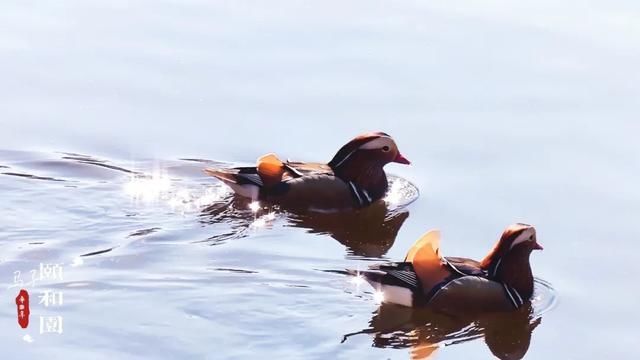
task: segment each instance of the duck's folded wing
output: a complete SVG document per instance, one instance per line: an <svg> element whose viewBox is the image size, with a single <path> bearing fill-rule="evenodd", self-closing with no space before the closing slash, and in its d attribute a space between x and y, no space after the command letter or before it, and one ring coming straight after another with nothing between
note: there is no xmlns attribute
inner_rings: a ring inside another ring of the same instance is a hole
<svg viewBox="0 0 640 360"><path fill-rule="evenodd" d="M286 165L282 172L278 172L273 169L278 164L265 164L265 160L261 162L259 159L257 167L240 167L220 169L207 168L203 171L209 175L215 177L226 183L230 184L245 185L249 184L261 187L265 186L265 181L267 181L267 186L271 186L281 181L300 177L300 175L293 170L288 168ZM272 165L271 169L264 165Z"/></svg>
<svg viewBox="0 0 640 360"><path fill-rule="evenodd" d="M285 162L285 167L290 171L297 174L299 176L303 176L317 174L327 174L334 175L333 170L326 164L320 163L300 162L290 161Z"/></svg>
<svg viewBox="0 0 640 360"><path fill-rule="evenodd" d="M481 268L481 266L479 262L471 259L458 257L445 257L444 259L450 267L454 269L458 273L462 275L470 275L474 276L487 277L487 272Z"/></svg>

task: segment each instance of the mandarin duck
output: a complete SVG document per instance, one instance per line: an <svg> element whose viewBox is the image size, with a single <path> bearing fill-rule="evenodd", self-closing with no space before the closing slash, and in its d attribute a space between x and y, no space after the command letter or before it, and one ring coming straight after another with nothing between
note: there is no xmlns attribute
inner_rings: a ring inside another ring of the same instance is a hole
<svg viewBox="0 0 640 360"><path fill-rule="evenodd" d="M457 257L442 257L439 250L440 232L436 230L429 231L410 248L403 262L375 265L364 271L348 270L350 274L362 277L378 291L377 295L384 302L413 307L427 306L444 311L468 312L487 311L501 311L520 308L530 300L533 294L534 282L529 258L532 251L543 249L537 242L535 228L530 225L518 223L507 227L494 247L481 262L470 259Z"/></svg>
<svg viewBox="0 0 640 360"><path fill-rule="evenodd" d="M343 146L328 163L317 163L282 161L273 154L268 154L258 159L257 166L222 169L207 168L204 172L217 178L230 187L237 194L255 201L263 200L289 208L301 208L323 210L354 208L363 208L383 198L388 189L388 182L383 167L390 162L405 164L411 164L399 151L397 145L390 135L382 132L373 132L358 136Z"/></svg>

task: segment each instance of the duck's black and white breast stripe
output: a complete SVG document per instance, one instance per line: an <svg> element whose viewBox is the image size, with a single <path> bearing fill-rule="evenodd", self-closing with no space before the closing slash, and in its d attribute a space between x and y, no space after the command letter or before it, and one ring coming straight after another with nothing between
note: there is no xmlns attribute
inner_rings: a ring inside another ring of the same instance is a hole
<svg viewBox="0 0 640 360"><path fill-rule="evenodd" d="M516 289L504 283L502 283L502 285L504 289L506 294L513 306L517 309L521 307L525 302L521 295L519 293Z"/></svg>
<svg viewBox="0 0 640 360"><path fill-rule="evenodd" d="M358 205L358 206L363 207L370 205L373 201L372 197L369 194L366 190L360 187L350 180L348 183L347 183L352 194Z"/></svg>

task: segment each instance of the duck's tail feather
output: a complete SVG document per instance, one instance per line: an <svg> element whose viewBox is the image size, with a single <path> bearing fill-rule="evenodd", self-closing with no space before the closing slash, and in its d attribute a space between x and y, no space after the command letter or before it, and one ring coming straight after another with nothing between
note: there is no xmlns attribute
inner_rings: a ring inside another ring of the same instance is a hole
<svg viewBox="0 0 640 360"><path fill-rule="evenodd" d="M232 184L243 185L255 185L259 187L265 186L255 167L238 167L240 168L220 169L207 168L203 171L209 175L213 176L224 182L228 185Z"/></svg>
<svg viewBox="0 0 640 360"><path fill-rule="evenodd" d="M204 169L205 173L220 180L231 188L238 195L249 198L255 201L259 196L260 190L263 186L262 180L257 173L256 168L247 167L245 168L217 169L208 168Z"/></svg>
<svg viewBox="0 0 640 360"><path fill-rule="evenodd" d="M361 271L351 270L347 270L350 275L362 277L365 280L375 288L378 288L382 285L403 287L412 290L416 290L421 286L417 276L410 263L394 263L375 266L368 270Z"/></svg>
<svg viewBox="0 0 640 360"><path fill-rule="evenodd" d="M238 182L236 177L237 175L237 169L230 169L226 170L209 168L205 168L204 171L205 173L218 179L226 183L230 183L237 184Z"/></svg>
<svg viewBox="0 0 640 360"><path fill-rule="evenodd" d="M351 273L364 279L380 294L380 301L387 303L392 303L410 307L414 306L414 293L419 292L420 286L416 273L409 267L405 266L405 262L400 264L390 264L390 266L382 266L375 269L362 271L351 271Z"/></svg>

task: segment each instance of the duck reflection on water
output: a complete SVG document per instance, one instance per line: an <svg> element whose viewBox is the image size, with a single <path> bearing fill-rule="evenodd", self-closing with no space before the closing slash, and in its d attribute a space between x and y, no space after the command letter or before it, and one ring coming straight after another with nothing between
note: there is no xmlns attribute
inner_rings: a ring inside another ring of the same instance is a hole
<svg viewBox="0 0 640 360"><path fill-rule="evenodd" d="M366 208L355 211L336 213L317 213L293 214L289 216L291 226L309 229L310 233L325 234L330 236L346 247L348 253L353 256L378 258L385 255L393 245L400 229L405 221L409 216L409 211L405 209L392 209L383 201L379 201Z"/></svg>
<svg viewBox="0 0 640 360"><path fill-rule="evenodd" d="M382 304L373 315L367 328L344 336L343 342L356 335L369 334L373 337L372 343L373 347L399 349L406 348L410 349L411 359L433 359L440 348L482 338L493 355L500 359L507 360L523 359L528 350L533 331L542 321L541 317L534 315L532 306L528 304L514 311L494 313L464 313L450 314L442 312L437 312L427 308L414 309L393 304Z"/></svg>
<svg viewBox="0 0 640 360"><path fill-rule="evenodd" d="M286 226L302 228L306 229L311 233L330 236L346 247L349 256L378 258L386 254L392 246L401 227L409 215L408 210L401 208L390 208L386 202L380 200L366 208L354 211L345 211L332 213L304 212L287 212L277 208L265 205L256 211L254 203L245 198L233 197L226 202L211 205L203 210L200 215L200 221L209 224L227 224L232 230L216 234L205 240L213 245L234 238L239 238L249 235L248 230L257 225L265 226L276 218L284 217L287 221Z"/></svg>

